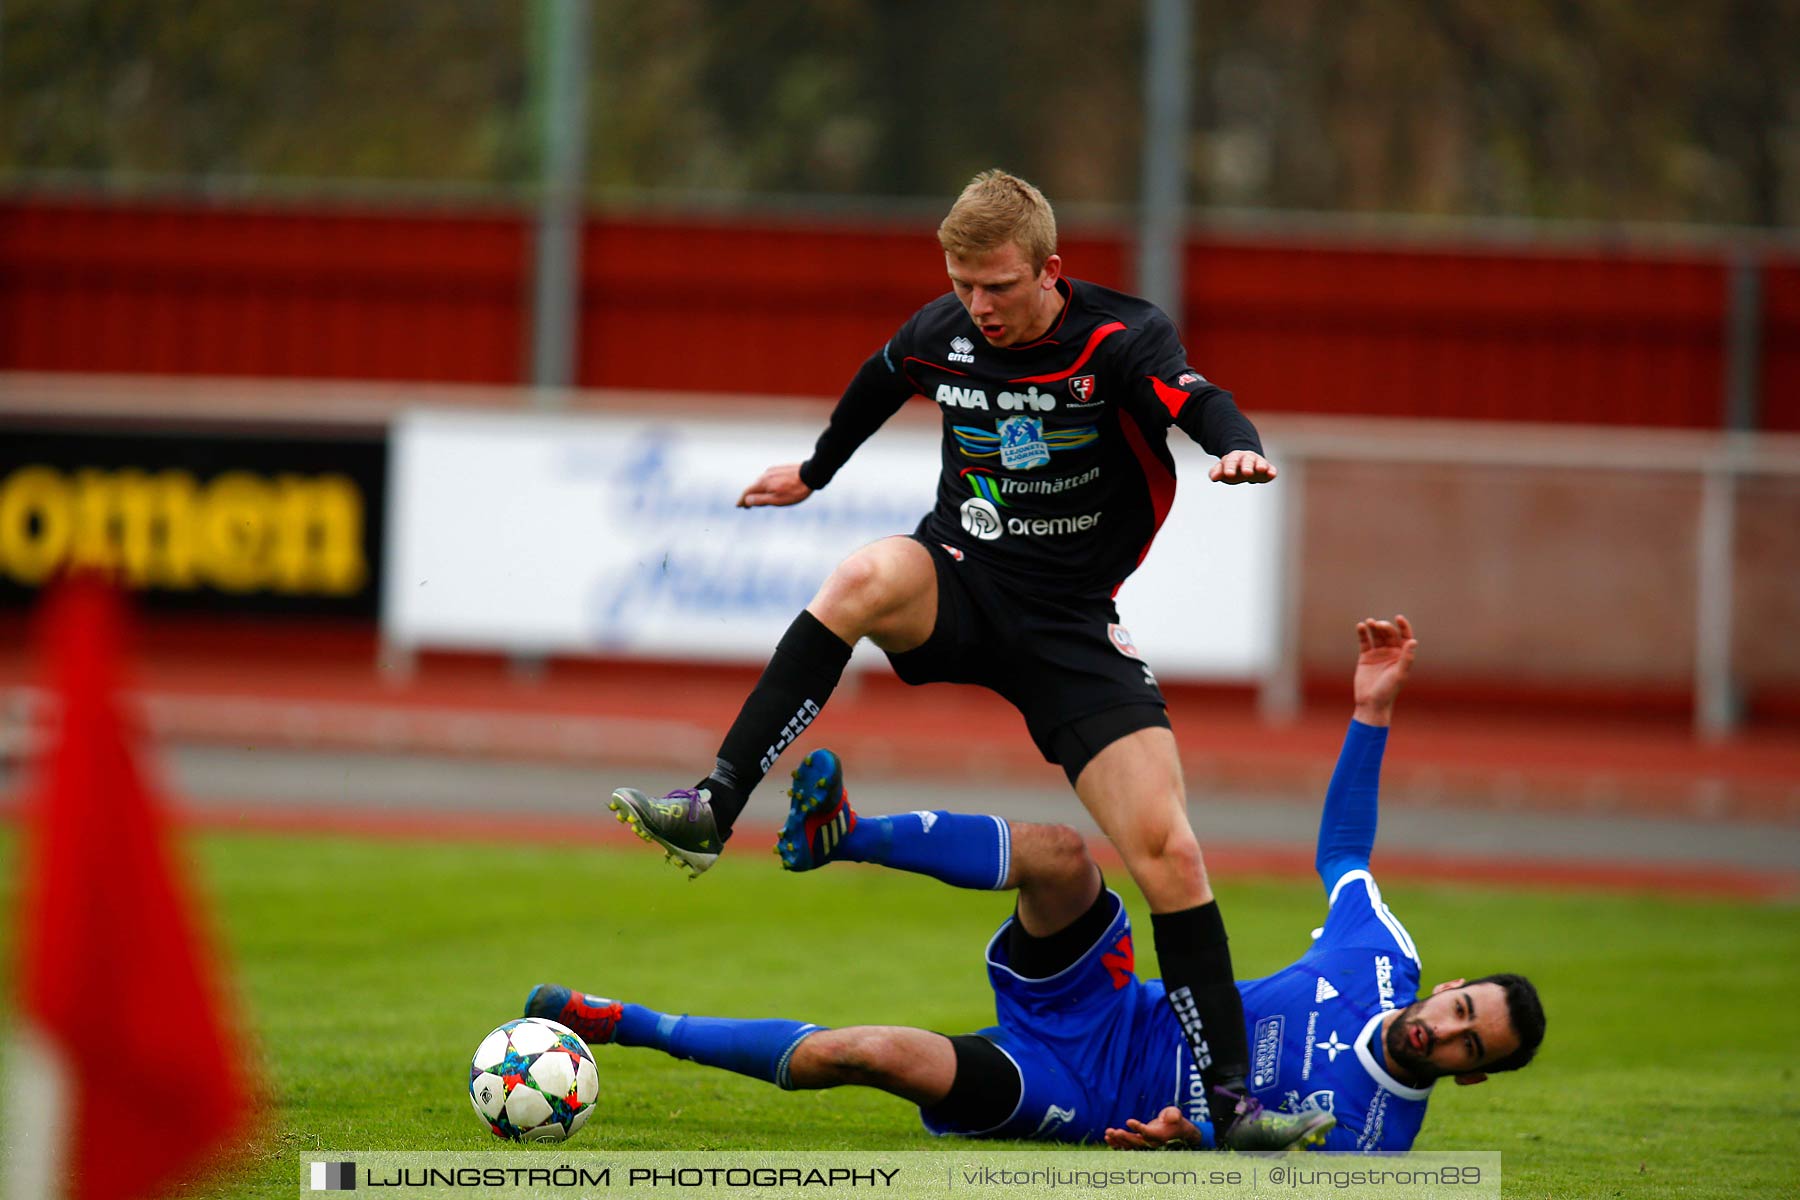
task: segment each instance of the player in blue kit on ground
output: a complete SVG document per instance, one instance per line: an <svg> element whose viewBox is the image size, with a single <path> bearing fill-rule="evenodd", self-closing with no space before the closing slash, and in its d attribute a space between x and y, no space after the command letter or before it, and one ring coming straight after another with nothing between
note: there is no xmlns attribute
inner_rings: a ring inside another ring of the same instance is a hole
<svg viewBox="0 0 1800 1200"><path fill-rule="evenodd" d="M997 1025L960 1038L909 1027L824 1028L803 1022L676 1016L546 983L532 990L525 1013L568 1023L591 1042L648 1047L795 1089L871 1086L915 1102L932 1133L1098 1143L1124 1148L1215 1144L1205 1086L1158 981L1136 979L1129 917L1074 829L942 811L870 818L851 809L835 755L819 749L802 763L778 850L789 870L810 870L839 860L875 863L974 889L1017 888L1018 905L987 946L986 963L996 998ZM1315 860L1330 903L1326 921L1300 959L1272 976L1240 983L1251 1054L1248 1088L1254 1102L1292 1119L1292 1143L1339 1150L1394 1151L1411 1147L1436 1080L1447 1075L1466 1085L1529 1063L1544 1035L1544 1017L1534 986L1516 974L1447 981L1421 998L1419 954L1404 927L1386 906L1369 866L1377 827L1379 774L1389 719L1417 647L1406 618L1359 623L1354 714L1325 800Z"/></svg>
<svg viewBox="0 0 1800 1200"><path fill-rule="evenodd" d="M1158 683L1121 622L1112 597L1145 557L1174 500L1177 475L1167 440L1175 428L1219 458L1208 478L1226 484L1267 483L1278 473L1233 397L1190 364L1172 321L1148 301L1063 274L1052 207L1030 183L996 169L976 176L957 199L937 231L950 290L918 309L855 373L806 461L770 467L739 496L741 507L796 505L827 486L862 444L914 396L936 402L943 425L936 503L910 535L880 539L845 558L787 630L698 783L660 797L619 786L608 803L619 818L694 876L713 866L758 783L825 707L857 642L865 638L886 652L897 675L908 684L945 682L983 685L1011 702L1046 760L1057 763L1144 895L1172 1010L1208 1083L1206 1100L1228 1143L1242 1149L1279 1149L1301 1124L1255 1108L1246 1095L1249 1054L1225 925L1187 816L1184 778ZM1195 585L1231 587L1230 573Z"/></svg>

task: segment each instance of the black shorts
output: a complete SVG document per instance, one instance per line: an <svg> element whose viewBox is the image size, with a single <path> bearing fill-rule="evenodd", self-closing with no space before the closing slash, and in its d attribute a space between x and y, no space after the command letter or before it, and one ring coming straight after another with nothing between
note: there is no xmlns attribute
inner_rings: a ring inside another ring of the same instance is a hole
<svg viewBox="0 0 1800 1200"><path fill-rule="evenodd" d="M1021 712L1031 736L1046 760L1062 765L1072 781L1084 765L1109 742L1144 727L1168 726L1164 698L1149 666L1139 656L1110 599L1049 598L1027 594L954 548L913 535L931 554L936 568L938 612L932 633L923 646L888 657L898 677L910 685L938 682L977 684L998 693Z"/></svg>

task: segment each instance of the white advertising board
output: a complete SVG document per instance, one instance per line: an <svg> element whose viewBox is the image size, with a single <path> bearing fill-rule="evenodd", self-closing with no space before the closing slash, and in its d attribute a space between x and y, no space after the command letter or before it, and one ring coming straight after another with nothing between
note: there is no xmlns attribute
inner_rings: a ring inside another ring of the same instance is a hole
<svg viewBox="0 0 1800 1200"><path fill-rule="evenodd" d="M421 410L402 416L391 440L389 550L384 583L383 637L396 646L761 662L834 565L856 547L889 534L910 532L933 502L938 465L938 436L916 426L884 429L861 448L828 489L791 508L737 509L735 499L766 465L806 458L823 421L496 414ZM1278 488L1224 488L1204 481L1209 459L1178 434L1174 443L1185 485L1148 561L1120 593L1121 613L1146 658L1162 676L1249 679L1261 676L1273 653ZM880 655L864 645L858 660L879 663Z"/></svg>

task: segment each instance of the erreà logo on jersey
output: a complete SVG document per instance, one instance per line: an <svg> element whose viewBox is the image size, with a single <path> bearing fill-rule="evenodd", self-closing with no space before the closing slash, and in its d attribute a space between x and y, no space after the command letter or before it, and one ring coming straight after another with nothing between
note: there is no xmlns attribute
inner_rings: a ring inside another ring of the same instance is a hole
<svg viewBox="0 0 1800 1200"><path fill-rule="evenodd" d="M1091 402L1096 390L1096 377L1092 375L1076 376L1069 380L1069 390L1076 403L1084 404Z"/></svg>
<svg viewBox="0 0 1800 1200"><path fill-rule="evenodd" d="M972 351L974 347L971 340L961 335L951 340L951 351L948 357L949 361L971 364L975 361Z"/></svg>

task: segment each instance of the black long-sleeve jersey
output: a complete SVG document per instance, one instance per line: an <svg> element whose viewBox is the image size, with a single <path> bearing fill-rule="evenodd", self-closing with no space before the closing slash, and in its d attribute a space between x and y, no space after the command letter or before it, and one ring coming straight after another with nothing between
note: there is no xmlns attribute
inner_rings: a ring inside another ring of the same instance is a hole
<svg viewBox="0 0 1800 1200"><path fill-rule="evenodd" d="M983 339L953 292L918 310L850 382L800 476L814 490L825 486L856 449L914 394L936 400L943 418L942 468L936 504L918 532L992 566L1032 593L1072 596L1112 595L1142 560L1173 502L1177 477L1166 439L1169 425L1177 425L1211 454L1263 450L1255 429L1231 397L1189 365L1172 322L1151 302L1066 277L1057 284L1066 299L1060 316L1044 336L1024 346L994 348Z"/></svg>

